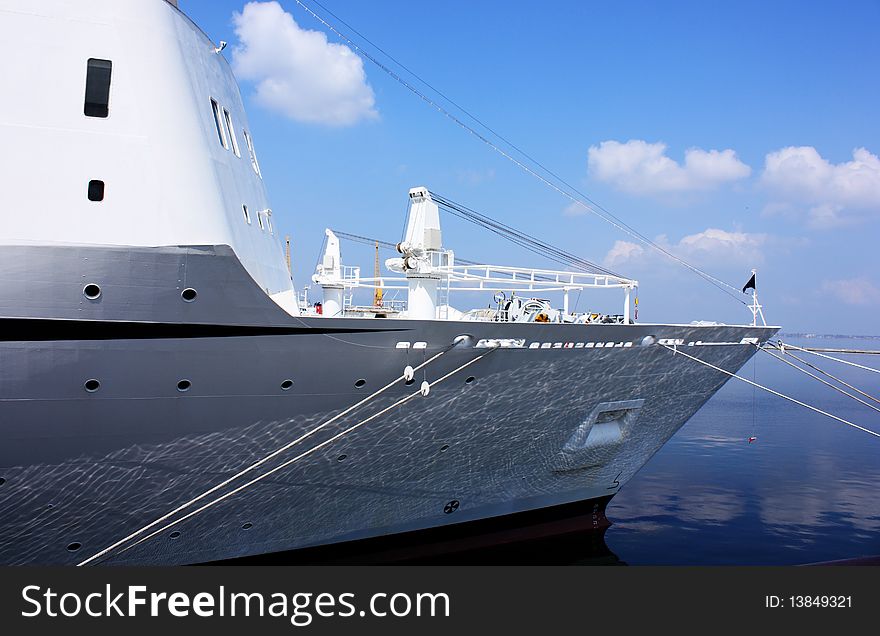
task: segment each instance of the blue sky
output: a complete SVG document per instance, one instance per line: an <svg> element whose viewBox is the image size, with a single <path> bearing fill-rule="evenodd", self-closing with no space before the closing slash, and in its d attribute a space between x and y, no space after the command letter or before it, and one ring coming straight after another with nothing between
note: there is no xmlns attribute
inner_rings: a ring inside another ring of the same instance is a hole
<svg viewBox="0 0 880 636"><path fill-rule="evenodd" d="M321 0L322 4L490 126L639 231L695 265L739 287L755 266L767 319L791 331L880 335L876 315L880 307L880 126L877 119L880 10L879 2L668 2L433 2ZM230 41L225 53L239 77L278 228L293 238L296 284L306 284L316 262L325 226L396 242L401 235L408 189L419 184L640 281L640 319L647 321L750 321L747 310L691 273L591 215L575 213L568 200L525 173L425 104L367 60L360 64L336 37L292 0L275 5L228 0L181 0L180 5L213 39ZM548 265L536 257L454 219L444 219L444 243L464 258L501 264ZM579 309L618 310L618 293L582 294ZM372 269L370 249L345 244L344 260ZM471 297L457 304L483 306L487 299Z"/></svg>

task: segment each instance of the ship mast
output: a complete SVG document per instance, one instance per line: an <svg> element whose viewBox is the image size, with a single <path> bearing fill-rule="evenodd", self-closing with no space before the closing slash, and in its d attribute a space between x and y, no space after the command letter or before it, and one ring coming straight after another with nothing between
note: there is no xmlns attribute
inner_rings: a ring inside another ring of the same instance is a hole
<svg viewBox="0 0 880 636"><path fill-rule="evenodd" d="M382 307L383 303L383 291L380 279L381 275L379 253L379 242L375 241L374 277L375 281L373 306L378 307Z"/></svg>

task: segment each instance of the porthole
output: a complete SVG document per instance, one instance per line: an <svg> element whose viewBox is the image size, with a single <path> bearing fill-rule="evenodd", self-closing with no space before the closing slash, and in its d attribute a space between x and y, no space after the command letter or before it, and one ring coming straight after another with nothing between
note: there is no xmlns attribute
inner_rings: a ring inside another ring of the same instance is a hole
<svg viewBox="0 0 880 636"><path fill-rule="evenodd" d="M97 391L101 387L100 382L96 379L89 379L84 383L84 387L86 391L92 393Z"/></svg>
<svg viewBox="0 0 880 636"><path fill-rule="evenodd" d="M244 530L248 530L252 528L253 526L253 524L249 522L246 522L240 527Z"/></svg>
<svg viewBox="0 0 880 636"><path fill-rule="evenodd" d="M173 540L179 538L181 534L180 531L173 531L169 534L169 538Z"/></svg>
<svg viewBox="0 0 880 636"><path fill-rule="evenodd" d="M191 383L188 379L183 379L178 382L177 386L177 390L181 392L187 392L191 387Z"/></svg>
<svg viewBox="0 0 880 636"><path fill-rule="evenodd" d="M358 379L355 383L355 387L357 388L361 388L366 384L366 380L364 379Z"/></svg>
<svg viewBox="0 0 880 636"><path fill-rule="evenodd" d="M474 382L476 378L474 377L476 376L468 376L465 381L466 384L470 384Z"/></svg>
<svg viewBox="0 0 880 636"><path fill-rule="evenodd" d="M344 461L347 457L347 455L345 454L341 454L337 457L337 461L340 462Z"/></svg>
<svg viewBox="0 0 880 636"><path fill-rule="evenodd" d="M412 379L406 380L405 383L406 386L410 386L415 383L415 379L414 378Z"/></svg>
<svg viewBox="0 0 880 636"><path fill-rule="evenodd" d="M440 451L441 453L445 452L449 449L449 445L447 444L445 444L440 447Z"/></svg>
<svg viewBox="0 0 880 636"><path fill-rule="evenodd" d="M4 485L6 483L6 479L1 477L0 478L0 486Z"/></svg>
<svg viewBox="0 0 880 636"><path fill-rule="evenodd" d="M101 180L91 180L88 182L87 195L88 200L95 202L104 201L105 183Z"/></svg>
<svg viewBox="0 0 880 636"><path fill-rule="evenodd" d="M97 300L101 295L101 288L97 284L91 283L86 285L83 289L83 294L87 299L92 300Z"/></svg>
<svg viewBox="0 0 880 636"><path fill-rule="evenodd" d="M192 288L185 288L181 293L181 298L186 302L192 302L196 299L197 295L197 291Z"/></svg>
<svg viewBox="0 0 880 636"><path fill-rule="evenodd" d="M75 552L79 550L82 546L82 544L78 542L72 542L67 546L67 550L70 552Z"/></svg>
<svg viewBox="0 0 880 636"><path fill-rule="evenodd" d="M289 379L285 379L281 384L281 389L285 391L289 390L293 385L294 384L292 380Z"/></svg>

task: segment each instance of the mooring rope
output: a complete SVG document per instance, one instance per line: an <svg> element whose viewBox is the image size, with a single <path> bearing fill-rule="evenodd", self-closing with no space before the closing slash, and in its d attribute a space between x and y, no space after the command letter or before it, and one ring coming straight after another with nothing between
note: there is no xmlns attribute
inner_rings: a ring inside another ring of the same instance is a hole
<svg viewBox="0 0 880 636"><path fill-rule="evenodd" d="M815 412L835 420L876 437L880 438L880 433L871 430L791 397L719 367L686 353L675 347L660 343L658 344L677 355L682 355L692 360L753 386Z"/></svg>
<svg viewBox="0 0 880 636"><path fill-rule="evenodd" d="M424 388L399 400L387 407L315 446L222 495L181 517L166 524L118 551L120 554L129 550L176 525L206 510L315 452L419 395L426 395ZM134 532L93 556L76 565L81 566L87 565L105 557L128 541L154 527L175 514L234 480L239 475L253 468L249 467L237 475L214 487L153 522ZM495 351L496 347L469 361L426 386L432 387ZM447 349L437 354L412 370L417 371L450 349ZM361 404L375 396L403 378L401 377L357 404ZM297 439L304 439L315 431L311 431ZM271 456L276 456L281 451L277 451ZM264 463L268 458L264 458L260 463ZM290 448L293 442L285 447ZM333 418L338 419L342 414ZM355 406L346 411L351 411Z"/></svg>
<svg viewBox="0 0 880 636"><path fill-rule="evenodd" d="M767 349L756 345L759 350L763 351L772 357L788 365L840 393L880 413L880 408L871 404L852 394L810 372L789 361L784 358L773 353Z"/></svg>
<svg viewBox="0 0 880 636"><path fill-rule="evenodd" d="M248 466L230 477L182 504L168 513L130 534L85 560L76 565L80 566L87 565L98 559L144 532L152 528L250 472L276 457L377 397L406 377L401 375L365 398L288 443ZM454 345L439 352L416 367L414 371L421 369L449 351Z"/></svg>
<svg viewBox="0 0 880 636"><path fill-rule="evenodd" d="M790 344L779 340L779 348L784 351L785 348L789 348L804 352L834 361L868 371L880 374L880 369L866 366L847 360L838 358L822 353Z"/></svg>
<svg viewBox="0 0 880 636"><path fill-rule="evenodd" d="M865 355L880 355L880 350L850 349L852 348L836 348L814 347L803 347L802 350L809 352L838 353Z"/></svg>
<svg viewBox="0 0 880 636"><path fill-rule="evenodd" d="M797 356L785 349L781 349L775 345L765 345L778 350L779 350L785 355L812 369L825 376L875 402L880 403L880 399L858 388L838 377L824 370Z"/></svg>

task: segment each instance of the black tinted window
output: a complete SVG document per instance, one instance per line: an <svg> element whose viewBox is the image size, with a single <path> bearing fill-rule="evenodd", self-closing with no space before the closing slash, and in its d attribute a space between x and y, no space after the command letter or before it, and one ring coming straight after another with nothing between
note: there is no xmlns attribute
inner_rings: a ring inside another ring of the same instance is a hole
<svg viewBox="0 0 880 636"><path fill-rule="evenodd" d="M84 112L85 116L105 118L109 115L109 101L112 65L111 60L89 59L87 65L87 71Z"/></svg>
<svg viewBox="0 0 880 636"><path fill-rule="evenodd" d="M91 201L102 201L104 197L104 190L105 186L104 181L98 180L90 180L88 186L88 199Z"/></svg>

